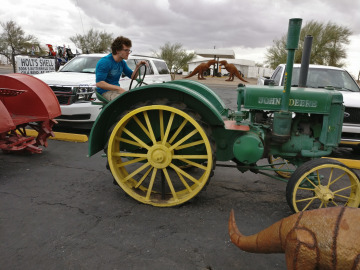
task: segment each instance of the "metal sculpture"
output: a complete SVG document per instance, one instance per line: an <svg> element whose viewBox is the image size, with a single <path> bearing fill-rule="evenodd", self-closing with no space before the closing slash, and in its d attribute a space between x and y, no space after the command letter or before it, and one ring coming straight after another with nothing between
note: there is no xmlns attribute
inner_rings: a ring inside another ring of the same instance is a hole
<svg viewBox="0 0 360 270"><path fill-rule="evenodd" d="M235 76L241 80L245 82L249 82L242 78L242 76L235 66L235 65L227 63L227 61L225 60L223 60L218 63L223 66L224 66L227 71L229 72L229 78L225 81L233 81Z"/></svg>
<svg viewBox="0 0 360 270"><path fill-rule="evenodd" d="M356 240L360 232L360 209L343 207L319 209L297 213L281 220L262 231L256 234L249 236L245 236L241 234L236 225L233 210L231 212L229 220L229 234L232 242L242 250L254 253L285 253L286 259L287 269L360 269L360 242Z"/></svg>
<svg viewBox="0 0 360 270"><path fill-rule="evenodd" d="M204 74L210 67L211 66L218 62L215 60L211 60L206 63L202 63L197 66L194 70L194 71L187 76L183 78L189 78L197 74L198 74L198 79L200 80L204 80L207 78L204 78Z"/></svg>

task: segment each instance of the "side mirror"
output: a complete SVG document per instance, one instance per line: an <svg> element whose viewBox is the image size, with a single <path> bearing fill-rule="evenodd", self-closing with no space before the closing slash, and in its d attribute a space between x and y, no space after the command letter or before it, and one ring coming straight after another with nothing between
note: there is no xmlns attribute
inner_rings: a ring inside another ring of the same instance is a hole
<svg viewBox="0 0 360 270"><path fill-rule="evenodd" d="M268 85L273 86L275 85L275 83L273 79L265 79L264 81L264 85Z"/></svg>

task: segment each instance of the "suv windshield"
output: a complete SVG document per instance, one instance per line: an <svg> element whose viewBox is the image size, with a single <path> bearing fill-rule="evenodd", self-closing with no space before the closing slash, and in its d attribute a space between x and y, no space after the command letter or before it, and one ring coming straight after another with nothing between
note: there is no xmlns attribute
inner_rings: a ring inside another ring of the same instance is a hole
<svg viewBox="0 0 360 270"><path fill-rule="evenodd" d="M342 70L328 69L313 68L309 68L307 80L307 87L320 88L324 88L328 86L333 87L338 90L346 90L350 91L359 92L360 90L357 84L347 72ZM299 79L300 68L294 67L293 72L292 81L292 85L298 85Z"/></svg>
<svg viewBox="0 0 360 270"><path fill-rule="evenodd" d="M60 72L70 72L89 73L95 73L96 63L103 57L94 57L82 56L78 56L73 59L60 70Z"/></svg>

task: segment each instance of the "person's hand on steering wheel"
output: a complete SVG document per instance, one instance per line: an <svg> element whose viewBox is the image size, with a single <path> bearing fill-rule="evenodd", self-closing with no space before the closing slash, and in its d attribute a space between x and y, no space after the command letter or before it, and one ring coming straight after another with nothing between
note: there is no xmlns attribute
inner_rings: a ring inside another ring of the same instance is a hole
<svg viewBox="0 0 360 270"><path fill-rule="evenodd" d="M131 90L133 81L136 80L137 82L136 86L133 88L139 87L144 83L144 79L146 74L146 71L148 64L145 60L141 60L143 61L138 62L135 69L134 69L133 73L131 77L131 81L130 83L129 90ZM142 75L140 72L141 65L145 67L144 73Z"/></svg>

